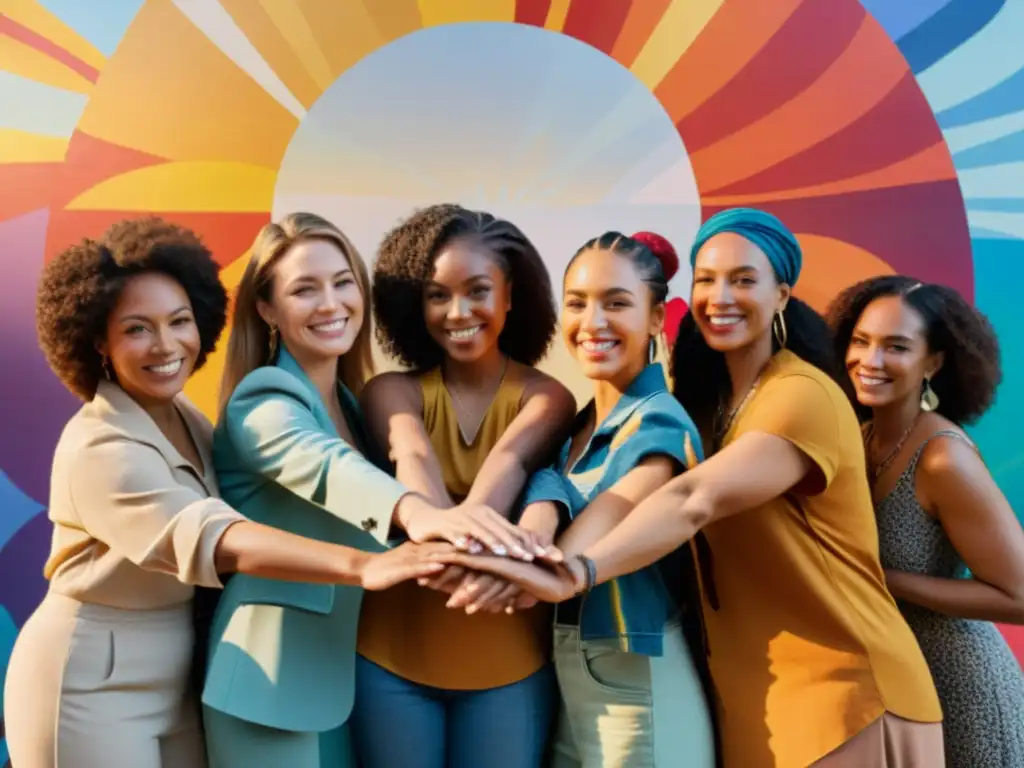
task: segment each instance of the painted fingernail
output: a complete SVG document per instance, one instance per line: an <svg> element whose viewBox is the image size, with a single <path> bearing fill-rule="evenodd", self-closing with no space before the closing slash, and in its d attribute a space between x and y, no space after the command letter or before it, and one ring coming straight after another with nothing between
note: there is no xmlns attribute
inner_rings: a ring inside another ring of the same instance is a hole
<svg viewBox="0 0 1024 768"><path fill-rule="evenodd" d="M496 555L500 556L504 556L508 553L506 549L503 545L497 544L491 546L492 552Z"/></svg>
<svg viewBox="0 0 1024 768"><path fill-rule="evenodd" d="M480 554L483 550L483 546L477 542L474 541L469 544L468 551L472 554Z"/></svg>
<svg viewBox="0 0 1024 768"><path fill-rule="evenodd" d="M466 608L466 613L471 615L472 614L476 612L477 608L475 605L471 605Z"/></svg>
<svg viewBox="0 0 1024 768"><path fill-rule="evenodd" d="M455 544L457 548L463 549L467 548L467 539L459 537L461 538L456 539Z"/></svg>
<svg viewBox="0 0 1024 768"><path fill-rule="evenodd" d="M547 551L545 547L538 545L535 548L535 552L537 556L543 557L547 555Z"/></svg>

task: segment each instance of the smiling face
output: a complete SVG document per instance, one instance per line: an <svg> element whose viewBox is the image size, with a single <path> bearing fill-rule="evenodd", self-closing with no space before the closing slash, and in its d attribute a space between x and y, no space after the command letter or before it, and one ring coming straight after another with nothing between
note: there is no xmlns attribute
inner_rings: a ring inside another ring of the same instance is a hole
<svg viewBox="0 0 1024 768"><path fill-rule="evenodd" d="M910 399L920 399L924 377L935 375L941 364L943 356L931 352L928 347L925 322L919 313L905 304L901 296L885 296L874 300L864 309L853 331L846 355L846 366L860 403L871 408L879 408Z"/></svg>
<svg viewBox="0 0 1024 768"><path fill-rule="evenodd" d="M511 306L511 284L494 254L484 247L474 238L455 238L439 252L434 264L434 272L423 292L424 319L428 333L449 358L461 362L474 362L496 349Z"/></svg>
<svg viewBox="0 0 1024 768"><path fill-rule="evenodd" d="M650 290L640 277L632 262L609 251L592 249L581 253L572 263L564 278L561 322L564 342L588 379L611 382L622 390L647 366L650 340L662 331L665 311L664 303L652 307Z"/></svg>
<svg viewBox="0 0 1024 768"><path fill-rule="evenodd" d="M695 262L691 306L695 322L708 345L716 351L727 352L747 347L771 338L771 324L776 313L784 308L790 294L790 287L778 283L768 258L758 247L738 234L725 232L709 239L699 251Z"/></svg>
<svg viewBox="0 0 1024 768"><path fill-rule="evenodd" d="M364 320L364 299L348 259L334 243L323 239L307 239L292 245L272 267L272 287L270 301L258 303L259 313L267 323L278 328L281 341L303 366L312 365L342 356L352 348Z"/></svg>
<svg viewBox="0 0 1024 768"><path fill-rule="evenodd" d="M107 321L106 340L98 346L100 353L107 356L118 383L134 399L144 407L167 403L182 391L193 369L201 348L201 339L188 296L181 284L168 275L154 272L140 274L128 279Z"/></svg>

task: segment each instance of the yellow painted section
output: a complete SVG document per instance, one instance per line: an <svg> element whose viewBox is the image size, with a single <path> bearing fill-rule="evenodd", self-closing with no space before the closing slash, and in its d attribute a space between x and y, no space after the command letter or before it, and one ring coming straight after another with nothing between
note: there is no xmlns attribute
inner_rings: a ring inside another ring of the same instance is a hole
<svg viewBox="0 0 1024 768"><path fill-rule="evenodd" d="M23 43L3 34L0 38L0 59L3 63L3 69L8 73L63 90L86 94L91 90L93 84L81 75L57 60Z"/></svg>
<svg viewBox="0 0 1024 768"><path fill-rule="evenodd" d="M304 68L322 92L333 82L334 76L329 62L320 48L309 22L298 7L293 3L276 0L259 0L259 4L274 24Z"/></svg>
<svg viewBox="0 0 1024 768"><path fill-rule="evenodd" d="M106 180L72 200L66 209L81 210L219 212L223 213L264 212L271 210L276 170L237 163L196 161L165 164L140 169Z"/></svg>
<svg viewBox="0 0 1024 768"><path fill-rule="evenodd" d="M511 22L515 20L516 0L419 0L419 9L423 28L447 24L471 21Z"/></svg>
<svg viewBox="0 0 1024 768"><path fill-rule="evenodd" d="M107 58L89 42L42 5L36 0L0 0L0 14L8 17L64 49L82 61L92 66L98 70L102 70ZM91 0L81 0L88 3ZM98 3L102 0L92 0Z"/></svg>
<svg viewBox="0 0 1024 768"><path fill-rule="evenodd" d="M725 0L673 0L631 67L631 72L653 91L660 83L722 5Z"/></svg>
<svg viewBox="0 0 1024 768"><path fill-rule="evenodd" d="M191 377L185 388L185 393L200 410L212 421L217 421L217 398L231 329L230 314L229 320L215 349L208 357L205 366ZM250 257L251 252L248 250L221 271L219 277L232 296L240 281Z"/></svg>
<svg viewBox="0 0 1024 768"><path fill-rule="evenodd" d="M93 91L78 128L107 142L178 161L218 159L272 168L278 167L299 121L216 47L170 0L147 0Z"/></svg>
<svg viewBox="0 0 1024 768"><path fill-rule="evenodd" d="M0 128L0 164L60 162L64 159L68 144L68 139L60 137L43 136L13 129Z"/></svg>
<svg viewBox="0 0 1024 768"><path fill-rule="evenodd" d="M552 0L550 4L544 27L546 30L561 32L564 26L572 0Z"/></svg>

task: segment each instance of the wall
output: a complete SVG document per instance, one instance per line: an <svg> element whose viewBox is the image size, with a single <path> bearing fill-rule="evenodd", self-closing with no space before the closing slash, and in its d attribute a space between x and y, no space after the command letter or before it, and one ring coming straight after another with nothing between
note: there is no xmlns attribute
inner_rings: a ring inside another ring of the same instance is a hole
<svg viewBox="0 0 1024 768"><path fill-rule="evenodd" d="M39 268L65 246L126 216L153 211L201 231L217 255L227 284L236 284L252 235L270 218L301 207L325 214L346 229L369 258L385 229L417 205L449 199L513 217L538 244L556 276L577 244L606 228L658 230L684 248L704 215L735 204L759 206L778 214L799 234L808 262L797 292L821 309L840 287L864 276L895 271L954 286L982 307L1002 333L1005 379L996 407L974 431L991 469L1017 509L1024 512L1024 449L1007 425L1022 422L1022 402L1009 394L1024 388L1024 341L1011 341L1011 285L1024 251L1024 53L1014 30L1024 29L1024 0L574 0L280 0L265 4L246 0L1 0L0 13L0 309L4 378L0 408L0 674L15 634L44 591L40 568L50 535L44 511L53 443L76 405L45 366L34 337L33 298ZM190 395L210 410L218 359L190 384ZM583 391L558 343L546 366ZM689 292L685 269L672 286L677 298Z"/></svg>

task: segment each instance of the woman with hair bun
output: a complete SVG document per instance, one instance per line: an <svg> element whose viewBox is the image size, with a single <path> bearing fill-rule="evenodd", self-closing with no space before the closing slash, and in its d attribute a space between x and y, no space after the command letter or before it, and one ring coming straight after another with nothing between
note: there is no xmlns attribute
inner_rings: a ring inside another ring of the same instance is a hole
<svg viewBox="0 0 1024 768"><path fill-rule="evenodd" d="M527 490L525 514L559 516L571 522L557 542L572 569L582 564L578 557L629 516L639 503L700 457L702 444L690 417L670 393L657 354L664 323L668 283L679 263L669 243L648 232L633 237L610 231L585 243L572 258L564 275L561 323L564 341L586 376L594 382L594 398L580 413L553 466L534 475ZM586 577L593 590L557 606L553 657L564 703L554 742L553 766L592 768L607 766L689 766L707 768L715 764L715 738L702 679L700 638L684 636L683 621L695 618L700 599L682 600L674 588L688 564L681 553L665 553L634 572L598 585ZM464 563L514 579L523 571L503 568L492 558L467 558ZM456 592L453 606L473 605L473 596ZM529 565L526 573L547 573ZM519 582L531 590L531 578ZM536 596L557 603L541 591Z"/></svg>
<svg viewBox="0 0 1024 768"><path fill-rule="evenodd" d="M554 573L526 564L507 564L494 558L443 557L490 567L542 599L558 602L640 573L695 537L709 659L716 700L725 768L943 768L941 709L927 666L914 637L885 586L858 422L840 383L844 377L835 361L828 327L819 315L791 295L803 265L797 237L775 216L753 209L731 209L712 216L701 228L689 255L694 269L692 300L674 349L675 395L695 420L712 456L648 495L610 533L580 550L567 547L567 567ZM647 765L679 766L679 757Z"/></svg>
<svg viewBox="0 0 1024 768"><path fill-rule="evenodd" d="M989 410L1002 375L997 337L987 319L950 287L922 283L910 277L892 275L868 279L842 292L830 310L837 353L843 356L856 394L854 404L868 416L864 437L887 584L924 651L943 707L946 763L950 768L1009 768L1024 765L1024 676L1003 636L991 622L1024 624L1024 531L964 429Z"/></svg>

